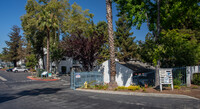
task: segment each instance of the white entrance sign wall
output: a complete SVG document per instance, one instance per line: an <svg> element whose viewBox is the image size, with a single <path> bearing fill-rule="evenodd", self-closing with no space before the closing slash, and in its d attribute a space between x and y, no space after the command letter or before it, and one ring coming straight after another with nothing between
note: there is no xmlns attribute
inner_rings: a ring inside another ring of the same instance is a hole
<svg viewBox="0 0 200 109"><path fill-rule="evenodd" d="M132 81L133 76L133 73L134 71L122 65L117 62L116 63L116 76L115 78L118 86L125 86L127 87L131 85L133 80ZM109 83L110 81L110 68L109 64L110 66L110 61L106 60L108 61L103 62L100 66L96 68L99 72L103 72L104 76L104 83Z"/></svg>
<svg viewBox="0 0 200 109"><path fill-rule="evenodd" d="M172 73L172 69L159 69L160 85L160 91L162 91L162 85L165 84L171 84L172 91L173 89L173 80Z"/></svg>

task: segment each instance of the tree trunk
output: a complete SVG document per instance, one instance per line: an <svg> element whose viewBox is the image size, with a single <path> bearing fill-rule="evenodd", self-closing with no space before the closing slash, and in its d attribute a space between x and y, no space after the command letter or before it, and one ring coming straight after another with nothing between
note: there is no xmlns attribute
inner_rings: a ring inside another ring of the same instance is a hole
<svg viewBox="0 0 200 109"><path fill-rule="evenodd" d="M50 32L48 28L47 29L47 58L46 62L47 60L47 64L46 68L48 73L49 73L49 58L50 60L49 55L49 47L50 43L49 45L50 39L49 32Z"/></svg>
<svg viewBox="0 0 200 109"><path fill-rule="evenodd" d="M17 61L15 60L13 61L14 67L17 67Z"/></svg>
<svg viewBox="0 0 200 109"><path fill-rule="evenodd" d="M157 26L156 24L157 28L157 33L155 41L158 46L159 44L158 40L159 38L161 29L160 26L160 0L157 0ZM159 72L160 64L160 60L158 59L156 67L155 81L155 87L158 87L160 83L159 82Z"/></svg>
<svg viewBox="0 0 200 109"><path fill-rule="evenodd" d="M60 62L56 61L55 60L56 65L55 69L56 73L59 72L58 67L58 63Z"/></svg>
<svg viewBox="0 0 200 109"><path fill-rule="evenodd" d="M45 69L45 64L44 55L42 55L42 69ZM43 51L43 53L44 53L44 52Z"/></svg>
<svg viewBox="0 0 200 109"><path fill-rule="evenodd" d="M109 49L110 53L110 87L113 88L117 86L115 79L116 72L115 59L115 53L114 49L115 51L114 44L113 30L112 19L112 0L106 0L106 7L107 13L108 29L109 39L109 43L110 51Z"/></svg>
<svg viewBox="0 0 200 109"><path fill-rule="evenodd" d="M44 52L44 48L42 48L41 58L42 60L42 69L45 69L45 60L44 55L45 57ZM41 69L41 68L40 67L40 69Z"/></svg>

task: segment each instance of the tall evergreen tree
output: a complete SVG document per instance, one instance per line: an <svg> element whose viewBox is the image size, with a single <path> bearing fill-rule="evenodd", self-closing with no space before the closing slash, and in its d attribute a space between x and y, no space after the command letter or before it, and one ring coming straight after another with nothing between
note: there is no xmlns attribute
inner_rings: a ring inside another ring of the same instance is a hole
<svg viewBox="0 0 200 109"><path fill-rule="evenodd" d="M130 27L126 16L125 14L121 16L116 23L116 30L115 35L116 39L115 40L115 44L117 48L117 58L121 61L126 62L130 60L130 59L137 58L137 46L135 42L134 41L135 37L131 37L133 34L133 32L130 32L131 28L131 25Z"/></svg>
<svg viewBox="0 0 200 109"><path fill-rule="evenodd" d="M102 34L103 36L104 42L99 51L99 55L98 64L100 64L105 61L109 59L110 58L109 55L109 47L108 34L108 30L107 32L108 28L108 24L104 21L99 21L101 22L98 22L96 26L96 30L98 34Z"/></svg>
<svg viewBox="0 0 200 109"><path fill-rule="evenodd" d="M17 51L18 51L18 48L20 48L21 44L20 45L21 41L20 41L22 37L20 34L20 28L18 26L14 25L11 29L12 31L10 32L8 36L9 36L10 40L11 41L6 41L6 43L8 47L8 54L10 58L11 56L10 61L12 61L14 63L14 67L18 66L17 65L17 62L19 59L18 55L19 57L19 55Z"/></svg>

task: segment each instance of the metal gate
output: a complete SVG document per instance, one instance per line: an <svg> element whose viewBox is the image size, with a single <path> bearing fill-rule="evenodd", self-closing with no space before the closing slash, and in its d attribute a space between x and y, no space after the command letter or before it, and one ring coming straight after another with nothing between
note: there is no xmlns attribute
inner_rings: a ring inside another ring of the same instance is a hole
<svg viewBox="0 0 200 109"><path fill-rule="evenodd" d="M172 68L173 80L177 80L181 81L181 85L186 85L186 67L182 67L178 68Z"/></svg>
<svg viewBox="0 0 200 109"><path fill-rule="evenodd" d="M93 84L101 84L105 83L103 81L103 74L104 73L95 71L91 72L75 72L73 71L72 70L70 79L71 89L75 89L80 87L84 85L85 81L86 82L88 83L93 82Z"/></svg>

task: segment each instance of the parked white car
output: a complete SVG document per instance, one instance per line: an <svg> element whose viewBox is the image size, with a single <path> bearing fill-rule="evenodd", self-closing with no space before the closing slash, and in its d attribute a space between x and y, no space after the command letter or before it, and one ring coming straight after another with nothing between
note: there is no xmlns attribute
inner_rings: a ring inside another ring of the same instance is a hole
<svg viewBox="0 0 200 109"><path fill-rule="evenodd" d="M12 71L16 73L17 72L28 72L28 69L27 69L23 67L15 67Z"/></svg>

